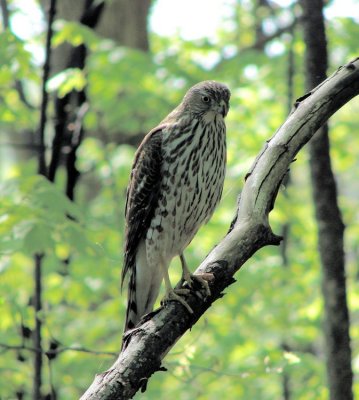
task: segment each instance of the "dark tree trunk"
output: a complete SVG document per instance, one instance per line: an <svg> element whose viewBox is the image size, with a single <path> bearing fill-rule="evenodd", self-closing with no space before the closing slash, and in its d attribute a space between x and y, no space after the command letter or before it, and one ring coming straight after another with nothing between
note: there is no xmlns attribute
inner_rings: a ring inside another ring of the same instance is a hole
<svg viewBox="0 0 359 400"><path fill-rule="evenodd" d="M310 166L313 190L313 196L318 227L318 241L323 273L322 286L325 308L325 330L327 376L331 400L348 400L353 399L350 339L349 332L349 317L346 296L345 263L343 243L344 227L338 205L336 183L331 167L330 152L330 144L328 134L328 126L324 125L316 134L309 144L310 158ZM303 14L304 39L307 47L306 54L306 74L307 90L311 89L326 79L327 59L327 51L323 11L323 0L301 0Z"/></svg>
<svg viewBox="0 0 359 400"><path fill-rule="evenodd" d="M118 0L111 3L109 3L108 12L104 14L104 24L100 23L98 31L117 39L121 45L128 47L139 49L145 51L149 51L149 45L147 23L148 16L151 0Z"/></svg>
<svg viewBox="0 0 359 400"><path fill-rule="evenodd" d="M42 319L40 316L42 309L43 266L42 261L45 254L34 254L34 293L32 302L34 308L35 316L33 336L33 345L35 350L34 354L33 389L32 397L34 400L41 399L43 359L42 326ZM40 119L38 133L38 139L39 143L38 152L38 173L47 178L47 170L45 156L45 129L47 118L48 95L46 89L46 83L49 77L51 56L51 42L53 33L52 26L56 12L56 0L51 0L49 4L48 17L48 26L46 38L45 55L45 61L43 69L42 86L42 100L40 112Z"/></svg>
<svg viewBox="0 0 359 400"><path fill-rule="evenodd" d="M100 19L93 29L99 34L104 37L112 39L120 45L145 51L149 51L149 44L147 24L148 15L151 4L151 0L114 0L106 2ZM63 19L71 21L79 21L86 5L87 0L80 0L76 1L70 0L61 0L58 5L57 16L59 19ZM66 61L71 50L71 46L64 44L55 49L53 59L52 72L56 73L66 68ZM42 4L46 4L43 0Z"/></svg>
<svg viewBox="0 0 359 400"><path fill-rule="evenodd" d="M64 155L64 148L67 147L66 165L67 167L67 186L66 193L71 200L74 200L74 188L79 175L75 165L76 161L76 152L83 138L82 120L80 130L76 132L73 129L74 122L78 120L81 108L86 101L86 95L85 88L79 92L75 91L69 93L62 98L58 97L55 100L55 133L53 141L51 159L49 166L48 179L53 182L61 160ZM95 28L101 17L105 4L104 2L96 2L92 0L87 0L80 21L84 25L90 28ZM87 54L87 47L82 44L72 49L66 62L66 68L78 68L83 70L85 66Z"/></svg>
<svg viewBox="0 0 359 400"><path fill-rule="evenodd" d="M75 20L92 29L101 35L114 40L121 45L146 51L149 49L147 21L151 0L116 0L108 2L104 1L82 0L75 2L71 0L62 0L58 5L57 17L67 20ZM49 167L49 179L53 182L59 166L66 162L67 181L66 190L67 195L72 201L74 198L74 187L80 176L79 172L76 167L76 153L84 136L83 118L88 108L87 103L86 88L80 92L72 92L61 98L55 98L55 134L53 139L51 161ZM63 44L54 50L51 73L53 74L67 68L77 68L84 69L88 52L84 44L74 48L67 44ZM129 136L126 143L131 141L133 137ZM76 131L68 131L75 126ZM116 139L119 143L125 141ZM96 136L97 132L90 133ZM141 131L140 137L144 136ZM122 133L116 135L123 136Z"/></svg>
<svg viewBox="0 0 359 400"><path fill-rule="evenodd" d="M291 37L288 50L287 81L287 110L290 114L293 102L295 66L293 44L294 42L293 31L290 31ZM282 225L281 235L283 239L281 243L280 250L283 268L287 268L290 266L290 262L288 254L288 240L290 236L290 229L291 227L289 219ZM291 388L291 376L290 371L284 370L282 376L282 396L283 400L290 400L292 391ZM287 189L291 183L290 170L283 179L283 183ZM285 339L282 343L282 350L287 351L292 351L291 347L287 343ZM284 191L285 195L288 196L288 191Z"/></svg>

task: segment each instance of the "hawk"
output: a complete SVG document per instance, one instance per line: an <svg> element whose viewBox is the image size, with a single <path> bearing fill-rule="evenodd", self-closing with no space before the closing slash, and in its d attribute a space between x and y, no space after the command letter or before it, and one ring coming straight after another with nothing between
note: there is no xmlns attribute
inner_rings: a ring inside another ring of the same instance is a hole
<svg viewBox="0 0 359 400"><path fill-rule="evenodd" d="M209 220L220 200L224 182L226 163L226 129L224 120L229 110L230 92L226 85L213 81L204 81L195 85L187 91L181 103L156 127L147 134L136 152L128 187L125 212L126 221L124 253L124 263L121 282L122 288L126 274L130 273L125 331L135 327L143 315L151 311L158 295L162 280L165 281L166 290L165 301L176 300L180 302L192 313L191 309L181 295L189 289L173 289L170 282L168 269L172 259L179 255L182 264L183 278L191 287L192 279L200 280L208 288L208 283L199 276L191 275L184 258L183 253L201 226Z"/></svg>

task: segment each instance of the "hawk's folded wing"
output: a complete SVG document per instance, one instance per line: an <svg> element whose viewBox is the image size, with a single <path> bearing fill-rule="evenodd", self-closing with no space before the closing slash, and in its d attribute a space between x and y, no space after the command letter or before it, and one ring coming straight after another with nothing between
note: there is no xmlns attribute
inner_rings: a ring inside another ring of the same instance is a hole
<svg viewBox="0 0 359 400"><path fill-rule="evenodd" d="M135 159L132 168L130 180L127 191L125 213L126 223L124 253L124 265L122 270L121 285L122 287L126 273L134 267L137 248L141 239L145 237L158 202L158 197L160 189L161 181L162 151L161 153L162 137L162 125L148 133L142 142L135 155Z"/></svg>

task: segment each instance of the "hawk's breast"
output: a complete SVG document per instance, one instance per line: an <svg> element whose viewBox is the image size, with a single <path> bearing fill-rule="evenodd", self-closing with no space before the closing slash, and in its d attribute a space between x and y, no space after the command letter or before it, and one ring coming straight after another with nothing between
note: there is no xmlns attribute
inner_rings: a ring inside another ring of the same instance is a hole
<svg viewBox="0 0 359 400"><path fill-rule="evenodd" d="M172 135L172 140L167 140L162 149L163 153L162 180L158 204L146 240L154 246L166 257L171 258L180 253L191 241L201 225L209 220L221 198L225 173L226 155L225 124L222 118L217 113L200 120L193 120L191 128L184 132L174 130L168 134Z"/></svg>

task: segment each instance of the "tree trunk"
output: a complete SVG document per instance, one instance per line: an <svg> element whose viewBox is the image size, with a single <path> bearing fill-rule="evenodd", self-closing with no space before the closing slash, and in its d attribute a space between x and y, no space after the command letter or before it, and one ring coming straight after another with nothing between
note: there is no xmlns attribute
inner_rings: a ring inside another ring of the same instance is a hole
<svg viewBox="0 0 359 400"><path fill-rule="evenodd" d="M44 254L34 254L34 292L32 301L35 314L34 328L33 335L34 356L33 389L33 400L42 399L43 346L42 337L42 322L41 313L43 309L43 288L43 260ZM53 33L53 29L52 25L56 14L56 0L51 0L49 7L48 18L48 24L46 37L45 56L45 60L43 68L42 87L42 97L38 135L39 148L38 149L38 173L47 178L47 170L45 156L45 130L47 115L48 95L46 89L46 85L49 75L51 60L51 42Z"/></svg>
<svg viewBox="0 0 359 400"><path fill-rule="evenodd" d="M330 146L328 134L328 126L326 123L316 134L309 144L311 177L313 189L313 197L318 228L318 242L323 274L322 286L325 308L325 325L324 330L326 346L326 354L327 376L331 400L348 400L353 399L350 339L349 332L349 317L346 296L345 263L343 243L344 227L338 205L336 183L331 166L330 153ZM327 59L327 51L323 12L323 0L301 0L303 11L303 17L304 39L307 47L305 59L307 90L311 89L326 79Z"/></svg>
<svg viewBox="0 0 359 400"><path fill-rule="evenodd" d="M145 51L149 51L149 41L148 36L147 21L151 0L114 0L105 2L105 6L99 22L94 29L97 33L106 38L110 38L120 45ZM58 5L57 18L69 21L79 21L86 5L87 0L80 0L76 1L70 0L61 0ZM71 50L71 46L64 44L55 49L53 59L52 72L56 73L66 68L66 61ZM43 5L47 4L42 1Z"/></svg>

